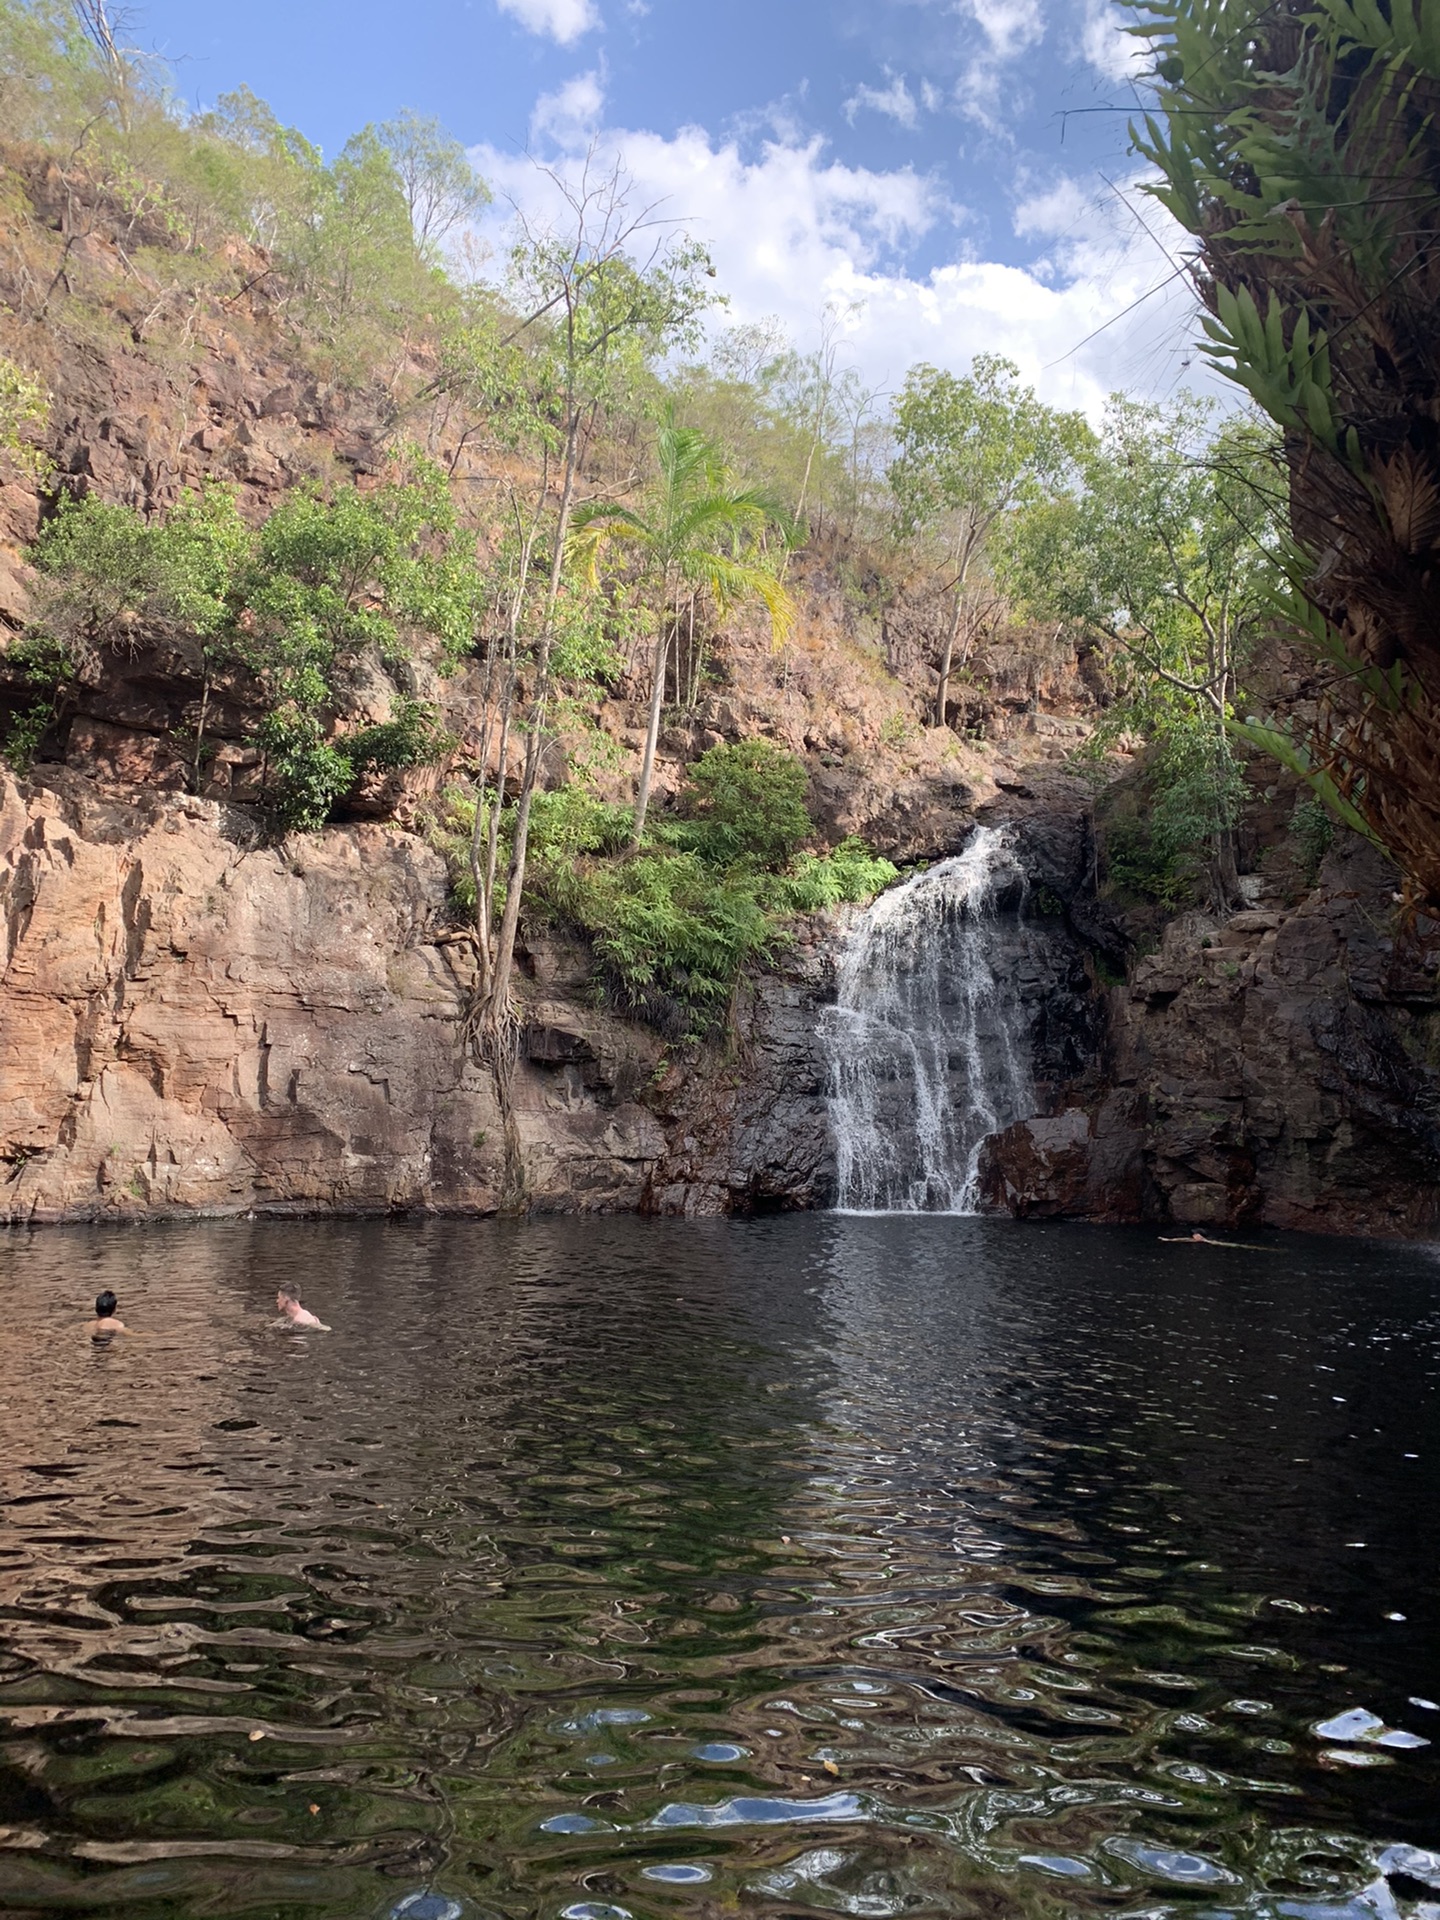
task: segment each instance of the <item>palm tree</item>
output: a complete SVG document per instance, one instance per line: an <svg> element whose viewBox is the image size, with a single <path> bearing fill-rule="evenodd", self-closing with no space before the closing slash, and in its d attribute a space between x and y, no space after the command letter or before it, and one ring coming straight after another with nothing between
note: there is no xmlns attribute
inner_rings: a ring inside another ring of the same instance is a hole
<svg viewBox="0 0 1440 1920"><path fill-rule="evenodd" d="M773 524L788 546L794 532L782 507L765 490L734 487L718 449L697 429L678 426L670 413L656 432L657 479L639 510L617 502L589 502L574 510L572 545L595 573L602 551L613 543L630 547L638 555L642 580L658 590L648 727L634 813L632 845L639 846L645 827L671 645L677 641L684 603L706 590L721 615L745 599L759 599L767 608L775 641L784 640L794 624L794 604L774 569L756 551L755 541Z"/></svg>

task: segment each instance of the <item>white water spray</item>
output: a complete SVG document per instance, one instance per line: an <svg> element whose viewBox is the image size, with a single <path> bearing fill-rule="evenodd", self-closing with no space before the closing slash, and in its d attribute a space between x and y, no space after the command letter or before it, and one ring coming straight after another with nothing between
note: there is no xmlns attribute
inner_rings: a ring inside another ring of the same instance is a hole
<svg viewBox="0 0 1440 1920"><path fill-rule="evenodd" d="M980 1154L985 1138L1035 1111L1028 1038L1016 967L1016 942L998 940L997 908L1006 895L1023 906L1025 875L1001 830L979 827L965 850L882 895L855 926L840 958L837 1001L822 1017L821 1040L829 1068L829 1115L837 1152L837 1206L842 1212L975 1212Z"/></svg>

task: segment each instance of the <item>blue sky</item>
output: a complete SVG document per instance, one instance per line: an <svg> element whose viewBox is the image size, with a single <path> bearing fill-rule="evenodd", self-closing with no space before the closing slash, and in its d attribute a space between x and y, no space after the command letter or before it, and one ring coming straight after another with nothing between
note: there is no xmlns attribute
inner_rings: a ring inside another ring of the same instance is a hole
<svg viewBox="0 0 1440 1920"><path fill-rule="evenodd" d="M874 383L895 383L916 357L962 366L978 348L1007 350L1051 396L1094 408L1107 388L1124 384L1162 393L1187 378L1188 302L1179 282L1146 298L1172 272L1178 242L1155 206L1136 195L1125 120L1139 98L1129 77L1134 57L1107 0L723 0L438 0L256 0L145 0L130 23L133 40L168 56L183 96L200 103L243 81L332 154L357 127L406 106L437 115L472 151L506 203L543 210L544 187L527 154L565 167L595 139L625 162L646 202L653 199L710 245L738 320L774 314L802 343L813 337L828 306L839 315L849 357Z"/></svg>

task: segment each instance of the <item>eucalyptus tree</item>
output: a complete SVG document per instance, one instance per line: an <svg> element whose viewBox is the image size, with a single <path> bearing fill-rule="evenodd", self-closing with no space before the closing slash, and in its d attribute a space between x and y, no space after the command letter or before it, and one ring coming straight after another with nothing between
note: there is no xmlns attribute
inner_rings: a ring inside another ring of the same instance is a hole
<svg viewBox="0 0 1440 1920"><path fill-rule="evenodd" d="M490 202L490 189L470 164L460 143L449 135L437 119L407 110L374 128L375 138L390 160L399 181L416 239L427 250L437 249L461 222L480 212Z"/></svg>
<svg viewBox="0 0 1440 1920"><path fill-rule="evenodd" d="M618 167L599 172L591 156L574 179L546 172L560 211L553 225L523 222L509 261L508 299L519 317L507 329L492 314L476 333L468 377L504 400L512 444L535 460L534 484L511 490L513 537L503 590L503 631L488 644L499 670L489 677L478 768L471 866L475 877L479 979L469 1027L481 1050L504 1068L514 1037L510 997L514 951L527 866L530 823L554 691L553 666L568 614L566 564L581 478L582 452L600 417L628 400L656 357L694 338L697 317L712 298L708 255L631 204L628 183ZM507 752L512 731L525 740L519 775L508 793ZM509 849L498 921L501 814L509 820Z"/></svg>
<svg viewBox="0 0 1440 1920"><path fill-rule="evenodd" d="M683 610L706 590L720 615L742 600L756 598L765 605L775 637L782 640L793 625L794 607L774 565L758 545L769 528L781 533L781 553L788 551L791 524L781 505L764 489L734 486L717 447L698 429L679 426L671 414L661 423L656 436L656 479L638 508L616 501L593 501L580 506L574 514L574 541L593 569L606 546L619 545L635 554L642 583L653 592L656 604L648 722L634 811L632 842L638 847L644 834L670 653L677 650Z"/></svg>
<svg viewBox="0 0 1440 1920"><path fill-rule="evenodd" d="M1099 436L1080 462L1083 488L1037 508L1010 526L995 555L997 573L1019 605L1036 614L1070 623L1108 642L1119 696L1104 731L1136 730L1158 744L1163 780L1158 805L1183 837L1210 842L1211 893L1219 905L1233 905L1239 896L1234 829L1241 784L1232 742L1245 665L1272 609L1283 500L1273 436L1251 416L1217 426L1215 402L1186 395L1165 406L1112 397Z"/></svg>
<svg viewBox="0 0 1440 1920"><path fill-rule="evenodd" d="M887 472L901 534L939 546L947 571L951 609L939 656L934 723L944 726L957 647L964 667L974 642L977 624L970 588L993 535L1003 521L1063 495L1073 481L1077 459L1088 443L1089 431L1082 416L1049 408L1022 382L1018 367L1002 356L979 354L964 377L922 363L910 370L894 410L895 455Z"/></svg>

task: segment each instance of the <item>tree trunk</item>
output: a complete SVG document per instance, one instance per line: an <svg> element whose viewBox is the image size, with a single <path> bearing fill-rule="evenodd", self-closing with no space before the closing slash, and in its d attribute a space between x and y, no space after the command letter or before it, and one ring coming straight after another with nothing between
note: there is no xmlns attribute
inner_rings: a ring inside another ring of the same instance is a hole
<svg viewBox="0 0 1440 1920"><path fill-rule="evenodd" d="M632 848L638 848L642 840L648 807L661 716L670 632L666 617L662 617L658 624L652 678L650 710L635 809L631 843Z"/></svg>
<svg viewBox="0 0 1440 1920"><path fill-rule="evenodd" d="M963 605L963 583L957 583L952 613L943 648L939 670L936 700L935 725L942 727L946 726L949 688L955 646L961 622Z"/></svg>
<svg viewBox="0 0 1440 1920"><path fill-rule="evenodd" d="M543 623L534 666L535 682L528 718L528 738L514 825L506 902L498 934L488 991L472 1028L486 1035L492 1056L503 1064L513 1027L509 991L528 854L528 834L534 790L538 776L550 686L550 658L577 472L577 453L582 420L572 401L566 443L564 474L557 516Z"/></svg>
<svg viewBox="0 0 1440 1920"><path fill-rule="evenodd" d="M192 766L192 784L196 795L203 793L202 764L203 743L210 691L210 680L207 666L203 676L201 704L197 723L195 745Z"/></svg>
<svg viewBox="0 0 1440 1920"><path fill-rule="evenodd" d="M1236 836L1233 828L1226 826L1219 829L1214 838L1213 879L1214 904L1219 911L1231 911L1243 903L1244 898L1239 879L1236 845Z"/></svg>
<svg viewBox="0 0 1440 1920"><path fill-rule="evenodd" d="M540 751L541 733L537 724L530 737L514 827L514 847L507 883L507 895L496 946L496 954L489 994L488 1022L496 1038L509 1011L509 989L528 854L528 831Z"/></svg>

